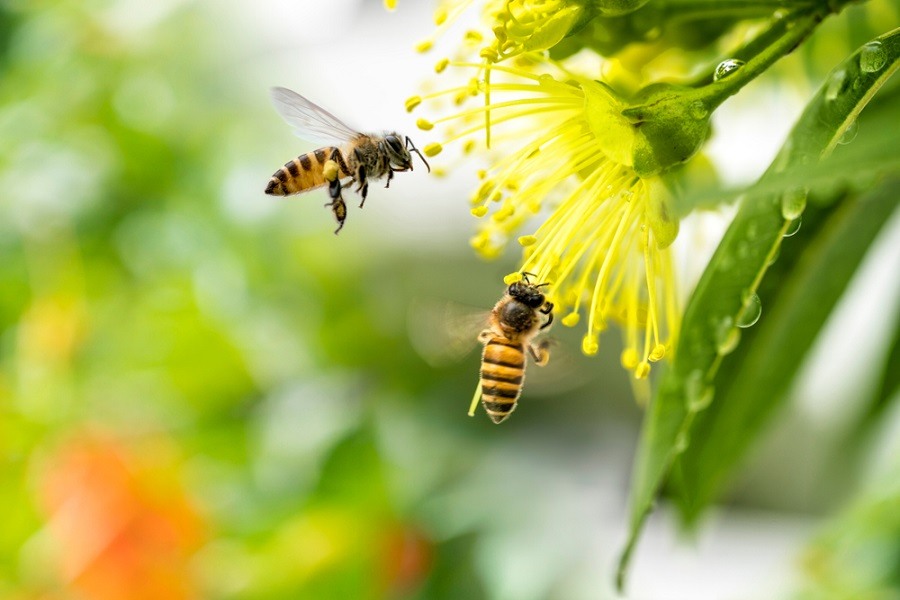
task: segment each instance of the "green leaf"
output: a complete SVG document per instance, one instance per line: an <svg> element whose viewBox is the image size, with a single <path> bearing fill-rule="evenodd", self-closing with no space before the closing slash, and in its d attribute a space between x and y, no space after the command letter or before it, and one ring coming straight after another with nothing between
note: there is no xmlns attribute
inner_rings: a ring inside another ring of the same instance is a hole
<svg viewBox="0 0 900 600"><path fill-rule="evenodd" d="M895 326L886 361L883 367L882 374L874 397L871 404L862 419L858 429L863 432L867 431L881 416L885 411L893 398L900 392L900 320L896 320Z"/></svg>
<svg viewBox="0 0 900 600"><path fill-rule="evenodd" d="M757 326L744 332L748 334L734 353L726 357L714 380L717 397L708 409L696 415L691 434L693 442L677 459L673 477L681 493L678 498L683 519L692 523L714 498L734 466L777 408L786 398L786 393L809 350L878 233L896 207L900 191L900 180L895 179L863 197L851 195L834 210L810 208L804 218L817 210L826 214L817 215L820 222L806 237L789 244L794 256L781 256L777 264L784 273L770 273L770 284L759 292L766 315Z"/></svg>
<svg viewBox="0 0 900 600"><path fill-rule="evenodd" d="M645 521L676 457L688 448L693 420L713 399L713 379L725 354L733 350L739 338L739 332L735 326L745 302L755 294L768 266L775 257L783 237L791 225L783 216L782 195L769 196L743 203L700 280L686 310L680 339L672 365L663 378L645 421L635 461L628 540L620 558L616 584L622 589L630 557ZM839 65L807 106L763 180L771 174L789 171L793 166L811 164L828 155L875 93L900 65L900 30L894 30L863 47ZM875 70L868 49L876 42L884 60ZM792 194L790 211L803 212ZM860 67L862 54L866 62Z"/></svg>

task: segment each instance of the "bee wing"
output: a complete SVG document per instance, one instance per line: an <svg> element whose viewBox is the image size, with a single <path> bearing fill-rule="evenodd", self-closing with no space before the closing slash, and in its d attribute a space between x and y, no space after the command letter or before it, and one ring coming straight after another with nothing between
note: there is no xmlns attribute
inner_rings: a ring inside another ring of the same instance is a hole
<svg viewBox="0 0 900 600"><path fill-rule="evenodd" d="M417 298L411 301L408 312L408 333L411 344L418 354L431 366L439 367L460 361L475 348L480 347L477 339L480 332L488 327L490 311L446 301Z"/></svg>
<svg viewBox="0 0 900 600"><path fill-rule="evenodd" d="M271 89L271 95L272 101L277 111L287 123L293 127L296 135L301 138L310 141L327 144L338 142L345 142L355 139L361 135L332 114L299 94L283 87L276 87Z"/></svg>
<svg viewBox="0 0 900 600"><path fill-rule="evenodd" d="M581 362L578 355L554 337L541 335L531 343L536 346L543 346L549 353L549 360L545 366L540 366L535 363L532 356L528 353L528 367L525 379L525 389L538 395L557 395L561 392L566 392L584 385L591 377L591 373Z"/></svg>

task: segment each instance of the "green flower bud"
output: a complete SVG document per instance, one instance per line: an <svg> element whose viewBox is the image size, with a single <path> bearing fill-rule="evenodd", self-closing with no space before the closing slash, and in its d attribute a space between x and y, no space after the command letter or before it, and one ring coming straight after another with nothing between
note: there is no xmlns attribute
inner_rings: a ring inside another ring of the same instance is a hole
<svg viewBox="0 0 900 600"><path fill-rule="evenodd" d="M636 129L636 133L632 156L633 168L642 177L660 173L691 158L701 147L710 134L709 111L703 101L689 88L660 83L651 85L643 89L630 107L623 111L622 115L629 119Z"/></svg>

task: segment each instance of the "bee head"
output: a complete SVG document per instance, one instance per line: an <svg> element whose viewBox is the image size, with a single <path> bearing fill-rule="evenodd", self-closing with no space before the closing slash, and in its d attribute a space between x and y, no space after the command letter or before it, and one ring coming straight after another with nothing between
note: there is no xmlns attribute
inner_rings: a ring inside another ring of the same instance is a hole
<svg viewBox="0 0 900 600"><path fill-rule="evenodd" d="M537 309L543 306L545 302L545 296L539 288L546 284L536 285L526 281L519 281L511 284L507 290L507 294L516 300L531 308Z"/></svg>
<svg viewBox="0 0 900 600"><path fill-rule="evenodd" d="M396 132L386 133L384 140L386 149L392 166L396 167L400 170L413 170L413 168L410 150L418 154L425 164L430 174L430 167L427 162L408 136L404 139Z"/></svg>

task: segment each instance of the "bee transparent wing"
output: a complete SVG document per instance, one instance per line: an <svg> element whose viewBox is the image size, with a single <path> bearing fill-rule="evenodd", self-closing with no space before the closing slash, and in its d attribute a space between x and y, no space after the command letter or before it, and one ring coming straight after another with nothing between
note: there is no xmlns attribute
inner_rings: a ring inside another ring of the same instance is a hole
<svg viewBox="0 0 900 600"><path fill-rule="evenodd" d="M417 353L431 366L439 367L458 362L475 349L481 347L477 339L480 332L488 327L490 311L445 301L418 298L411 301L408 312L408 333L411 344Z"/></svg>
<svg viewBox="0 0 900 600"><path fill-rule="evenodd" d="M536 364L532 355L528 352L528 363L524 389L536 395L549 396L576 389L591 379L591 371L586 369L579 356L555 337L541 335L532 340L532 344L539 347L544 346L549 353L549 360L545 366L540 366Z"/></svg>
<svg viewBox="0 0 900 600"><path fill-rule="evenodd" d="M283 87L276 87L271 89L271 98L277 111L287 123L293 127L296 135L305 140L326 144L337 142L345 142L355 139L361 135L329 112L299 94Z"/></svg>

